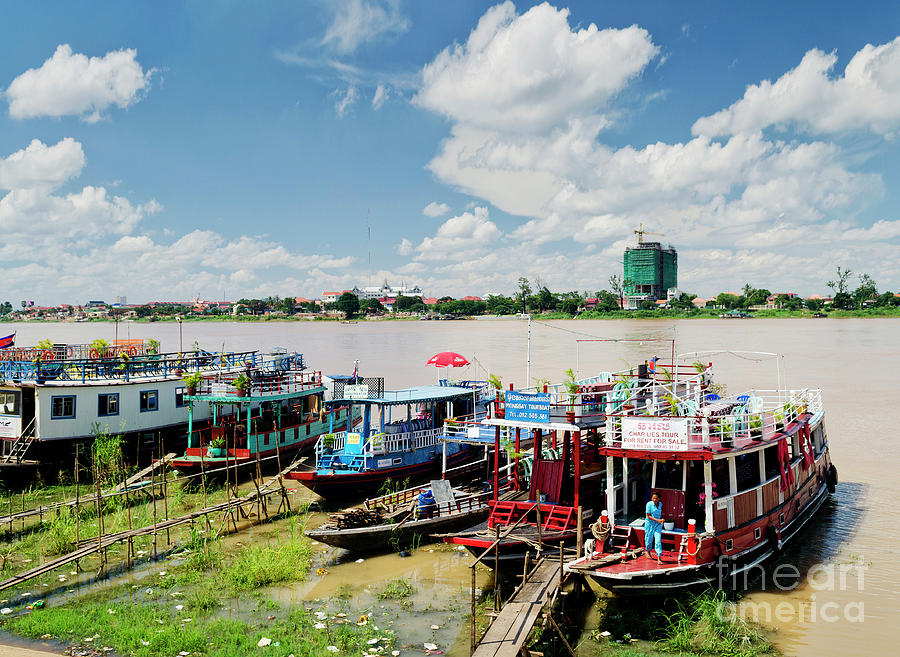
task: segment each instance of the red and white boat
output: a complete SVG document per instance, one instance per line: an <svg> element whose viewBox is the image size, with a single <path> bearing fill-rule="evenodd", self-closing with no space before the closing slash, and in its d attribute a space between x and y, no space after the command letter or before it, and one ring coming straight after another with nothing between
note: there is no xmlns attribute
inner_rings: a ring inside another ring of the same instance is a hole
<svg viewBox="0 0 900 657"><path fill-rule="evenodd" d="M584 574L606 588L621 594L652 594L699 585L745 588L748 574L795 537L835 489L838 474L830 458L820 389L749 390L737 395L714 394L716 387L711 384L711 365L698 364L694 367L660 368L647 380L629 383L629 398L620 408L615 401L607 408L603 444L597 451L605 460L607 474L601 516L591 528L596 539L586 542L584 556L566 564L566 570ZM645 505L653 491L661 496L663 518L669 521L662 532L662 564L645 552Z"/></svg>

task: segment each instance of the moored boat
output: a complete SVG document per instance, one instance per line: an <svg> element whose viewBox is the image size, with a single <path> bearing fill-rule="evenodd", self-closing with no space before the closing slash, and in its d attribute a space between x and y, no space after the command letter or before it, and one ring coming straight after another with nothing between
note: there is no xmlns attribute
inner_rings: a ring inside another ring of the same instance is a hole
<svg viewBox="0 0 900 657"><path fill-rule="evenodd" d="M837 472L830 459L820 390L806 389L749 390L740 395L720 395L708 392L706 375L701 390L655 379L641 394L631 409L609 409L601 455L607 459L607 470L617 474L607 480L601 518L593 528L595 539L586 544L586 555L565 565L568 571L582 573L609 590L622 594L652 594L696 586L745 588L749 574L783 548L814 515L836 486ZM649 555L645 548L646 504L652 492L660 496L661 516L666 522L660 532L661 553L657 554L654 541ZM682 365L672 371L676 378L682 376Z"/></svg>
<svg viewBox="0 0 900 657"><path fill-rule="evenodd" d="M328 415L325 411L325 387L321 372L306 370L300 354L282 354L239 372L219 373L201 377L196 383L197 389L185 397L188 403L188 443L184 454L172 462L172 466L182 471L204 470L216 472L274 459L282 466L287 465L296 453L312 446L325 432L347 428L349 410L347 406L335 406ZM213 410L211 420L195 430L193 420L196 409L209 409Z"/></svg>
<svg viewBox="0 0 900 657"><path fill-rule="evenodd" d="M427 537L464 528L486 517L489 511L487 500L490 494L482 492L477 493L451 487L447 480L435 480L426 485L411 488L366 500L360 507L337 514L333 514L328 522L305 533L312 539L354 552L369 553L408 547ZM427 490L432 492L434 504L423 510L419 508L418 500L421 493Z"/></svg>
<svg viewBox="0 0 900 657"><path fill-rule="evenodd" d="M383 380L378 378L362 379L351 378L344 381L337 380L333 400L327 403L330 413L342 405L360 409L363 424L358 431L338 431L326 433L315 444L315 465L310 469L295 469L286 475L328 500L360 499L377 492L387 479L396 482L425 480L431 476L471 462L477 452L469 445L441 441L446 418L472 419L479 413L482 386L475 384L471 387L447 385L423 386L393 391L383 391ZM399 410L400 418L393 417L394 410Z"/></svg>

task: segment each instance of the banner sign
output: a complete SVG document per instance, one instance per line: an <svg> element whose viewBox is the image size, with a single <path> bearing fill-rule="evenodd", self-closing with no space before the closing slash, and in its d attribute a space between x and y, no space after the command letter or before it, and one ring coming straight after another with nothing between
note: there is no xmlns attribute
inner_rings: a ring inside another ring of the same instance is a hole
<svg viewBox="0 0 900 657"><path fill-rule="evenodd" d="M368 384L356 384L354 385L345 385L344 390L344 399L360 400L369 399L369 388Z"/></svg>
<svg viewBox="0 0 900 657"><path fill-rule="evenodd" d="M547 393L527 393L508 391L505 394L505 419L515 421L538 423L550 423L551 394Z"/></svg>
<svg viewBox="0 0 900 657"><path fill-rule="evenodd" d="M684 451L688 449L688 418L653 418L631 417L622 417L622 447L628 449L671 451Z"/></svg>

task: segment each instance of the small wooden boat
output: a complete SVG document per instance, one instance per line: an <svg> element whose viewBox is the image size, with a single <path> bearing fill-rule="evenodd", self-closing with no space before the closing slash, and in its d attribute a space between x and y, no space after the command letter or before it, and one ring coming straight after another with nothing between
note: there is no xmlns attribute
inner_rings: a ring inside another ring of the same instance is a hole
<svg viewBox="0 0 900 657"><path fill-rule="evenodd" d="M486 518L490 509L487 502L491 493L474 493L451 487L447 480L433 480L428 485L410 488L394 493L365 501L362 506L331 515L329 522L305 533L312 539L337 547L356 552L376 552L407 547L426 537L465 528ZM420 515L417 503L419 493L429 487L434 495L435 505L427 515Z"/></svg>

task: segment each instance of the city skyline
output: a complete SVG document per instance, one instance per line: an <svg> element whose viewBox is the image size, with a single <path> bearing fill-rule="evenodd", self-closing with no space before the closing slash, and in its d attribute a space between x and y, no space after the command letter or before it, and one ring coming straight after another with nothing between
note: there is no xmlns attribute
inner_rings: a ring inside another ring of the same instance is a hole
<svg viewBox="0 0 900 657"><path fill-rule="evenodd" d="M352 0L345 2L271 3L249 11L239 5L107 5L91 15L72 3L7 7L10 29L0 52L0 224L4 270L3 300L36 299L43 305L123 295L134 303L165 298L235 299L273 294L316 297L326 290L401 281L452 296L514 291L519 276L540 280L553 290L603 288L608 274L622 274L622 254L640 223L679 251L679 287L703 297L748 283L822 294L837 265L873 276L880 290L900 290L897 131L900 126L900 39L895 32L900 9L887 1L856 8L835 2L720 6L710 3L616 5L591 2L439 3Z"/></svg>

